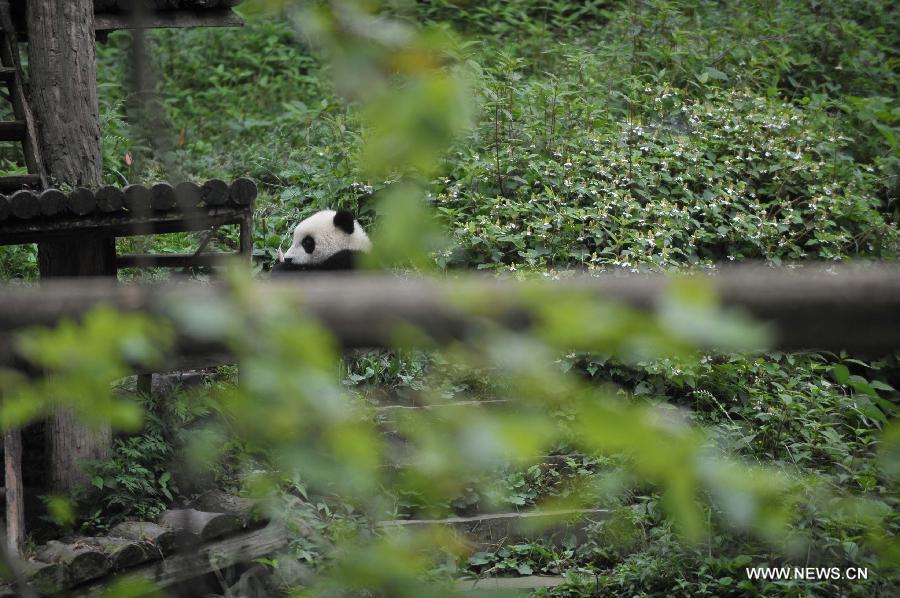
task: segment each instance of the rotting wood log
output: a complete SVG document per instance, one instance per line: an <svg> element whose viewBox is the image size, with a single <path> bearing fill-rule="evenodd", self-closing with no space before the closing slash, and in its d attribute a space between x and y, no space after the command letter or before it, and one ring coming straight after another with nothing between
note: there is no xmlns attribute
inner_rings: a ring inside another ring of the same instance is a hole
<svg viewBox="0 0 900 598"><path fill-rule="evenodd" d="M52 540L36 549L36 556L38 560L49 563L58 563L64 565L66 570L66 585L70 587L91 580L104 576L109 572L111 566L109 561L104 553L92 546L84 544L68 544L58 541Z"/></svg>
<svg viewBox="0 0 900 598"><path fill-rule="evenodd" d="M169 183L161 182L153 184L150 188L150 204L152 209L158 211L169 210L176 206L176 198L174 188Z"/></svg>
<svg viewBox="0 0 900 598"><path fill-rule="evenodd" d="M176 509L165 511L159 518L160 525L178 531L184 531L198 535L203 542L239 531L244 527L240 518L230 514L199 511L194 509Z"/></svg>
<svg viewBox="0 0 900 598"><path fill-rule="evenodd" d="M97 207L97 203L92 191L84 187L78 187L69 194L68 208L74 214L80 216L84 216L94 213Z"/></svg>
<svg viewBox="0 0 900 598"><path fill-rule="evenodd" d="M10 204L9 199L6 195L0 194L0 222L5 221L9 217L10 211Z"/></svg>
<svg viewBox="0 0 900 598"><path fill-rule="evenodd" d="M42 595L55 593L66 584L66 568L64 564L60 563L50 563L32 560L27 560L22 563L22 570L25 577L28 581L28 585L36 592Z"/></svg>
<svg viewBox="0 0 900 598"><path fill-rule="evenodd" d="M152 522L126 521L116 525L109 531L113 536L139 542L146 542L151 546L151 550L155 550L159 555L164 556L176 551L199 543L199 537L193 534L167 528Z"/></svg>
<svg viewBox="0 0 900 598"><path fill-rule="evenodd" d="M27 190L18 190L9 198L10 204L10 211L17 218L25 220L33 218L40 213L40 206L38 201L38 197L33 191Z"/></svg>
<svg viewBox="0 0 900 598"><path fill-rule="evenodd" d="M130 568L156 558L160 558L159 552L147 542L143 542L119 537L99 537L81 537L67 538L67 542L71 544L89 546L105 554L114 569L119 570Z"/></svg>
<svg viewBox="0 0 900 598"><path fill-rule="evenodd" d="M229 197L229 187L227 183L220 179L212 179L205 181L201 188L202 201L208 206L220 206L226 203Z"/></svg>
<svg viewBox="0 0 900 598"><path fill-rule="evenodd" d="M244 206L251 205L257 196L258 191L256 183L252 180L245 177L234 179L231 184L229 190L229 195L230 199L234 204Z"/></svg>
<svg viewBox="0 0 900 598"><path fill-rule="evenodd" d="M261 521L259 510L259 502L250 498L236 496L217 490L210 490L200 495L194 502L194 506L208 512L220 512L238 517L244 525L254 521Z"/></svg>
<svg viewBox="0 0 900 598"><path fill-rule="evenodd" d="M104 185L98 189L95 195L98 211L105 213L114 213L119 211L124 207L125 196L123 190L113 185Z"/></svg>
<svg viewBox="0 0 900 598"><path fill-rule="evenodd" d="M123 189L124 197L124 206L131 212L139 214L144 214L150 211L150 199L151 197L149 189L143 185L137 184L130 184Z"/></svg>
<svg viewBox="0 0 900 598"><path fill-rule="evenodd" d="M122 574L130 579L147 580L162 588L240 563L250 562L255 559L276 553L288 545L287 531L283 526L273 523L264 527L201 545L194 551L137 567ZM101 583L89 584L72 592L72 596L91 596L108 584L108 579Z"/></svg>
<svg viewBox="0 0 900 598"><path fill-rule="evenodd" d="M67 201L67 197L62 191L52 188L42 192L38 198L41 216L52 217L62 214L66 211Z"/></svg>
<svg viewBox="0 0 900 598"><path fill-rule="evenodd" d="M192 210L197 208L201 205L202 201L201 187L197 183L190 181L185 181L178 183L175 187L175 193L177 204L182 210Z"/></svg>

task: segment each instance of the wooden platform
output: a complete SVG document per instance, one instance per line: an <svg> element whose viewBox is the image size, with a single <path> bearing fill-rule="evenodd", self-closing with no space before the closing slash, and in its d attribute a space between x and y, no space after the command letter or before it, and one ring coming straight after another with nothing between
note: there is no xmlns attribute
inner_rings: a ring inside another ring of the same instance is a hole
<svg viewBox="0 0 900 598"><path fill-rule="evenodd" d="M256 185L251 179L239 178L229 184L219 179L212 179L202 183L184 182L174 186L163 182L148 186L130 185L125 187L105 186L98 189L77 188L67 193L57 189L37 190L22 189L8 196L0 193L0 245L32 243L56 239L86 237L122 237L192 231L209 231L225 225L240 225L240 247L237 253L201 253L207 243L203 241L197 253L190 254L118 256L117 267L151 266L164 267L205 267L219 265L224 258L239 255L249 258L252 247L252 224L253 206L257 193Z"/></svg>
<svg viewBox="0 0 900 598"><path fill-rule="evenodd" d="M104 214L88 217L77 217L63 220L19 221L6 222L0 225L0 245L31 243L57 238L81 235L127 236L170 233L201 230L206 228L231 224L241 224L247 213L247 208L227 206L193 210L189 212L177 210L139 215L125 213L108 215Z"/></svg>

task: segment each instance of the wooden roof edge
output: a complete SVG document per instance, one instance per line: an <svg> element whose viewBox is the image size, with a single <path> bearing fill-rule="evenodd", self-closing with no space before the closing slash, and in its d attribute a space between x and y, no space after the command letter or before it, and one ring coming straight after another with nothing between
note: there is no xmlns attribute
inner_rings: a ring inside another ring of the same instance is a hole
<svg viewBox="0 0 900 598"><path fill-rule="evenodd" d="M130 15L126 13L95 13L94 20L94 30L102 33L116 30L131 29L211 27L242 27L244 22L240 15L230 8L218 8L216 9L185 9L147 12L141 20L136 20Z"/></svg>

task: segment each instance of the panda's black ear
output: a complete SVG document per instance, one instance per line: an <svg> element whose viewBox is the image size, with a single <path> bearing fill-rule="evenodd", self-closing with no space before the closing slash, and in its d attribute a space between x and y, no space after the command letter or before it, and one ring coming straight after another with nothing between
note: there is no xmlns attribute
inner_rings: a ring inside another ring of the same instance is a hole
<svg viewBox="0 0 900 598"><path fill-rule="evenodd" d="M349 235L354 232L354 219L352 214L345 210L338 210L334 217L334 223L335 227L343 231Z"/></svg>

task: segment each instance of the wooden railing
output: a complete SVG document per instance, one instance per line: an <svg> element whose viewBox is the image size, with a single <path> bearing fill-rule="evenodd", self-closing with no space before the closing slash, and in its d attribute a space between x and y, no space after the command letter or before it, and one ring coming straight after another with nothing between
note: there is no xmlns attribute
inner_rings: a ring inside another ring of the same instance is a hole
<svg viewBox="0 0 900 598"><path fill-rule="evenodd" d="M390 275L356 274L352 275L307 275L259 283L241 290L244 301L261 306L278 302L316 318L346 347L391 346L397 324L410 324L439 341L467 337L487 321L519 330L534 323L534 301L545 308L574 293L593 299L619 302L648 311L665 301L673 279L660 275L573 275L527 282L470 275L429 278L406 278ZM772 327L774 348L785 350L847 350L878 355L900 349L900 266L891 264L861 264L857 265L811 265L796 269L745 266L723 269L709 275L695 274L714 290L724 307L739 309ZM108 280L73 279L49 281L33 287L7 287L0 290L0 365L28 370L31 366L15 353L12 340L16 333L35 326L51 326L65 318L76 318L101 305L172 319L176 306L192 301L202 304L220 301L227 290L218 284L172 283L154 286L124 285ZM7 525L8 546L18 549L24 536L22 517L21 440L16 429L5 433ZM181 331L170 364L172 369L222 364L231 359L226 347Z"/></svg>

